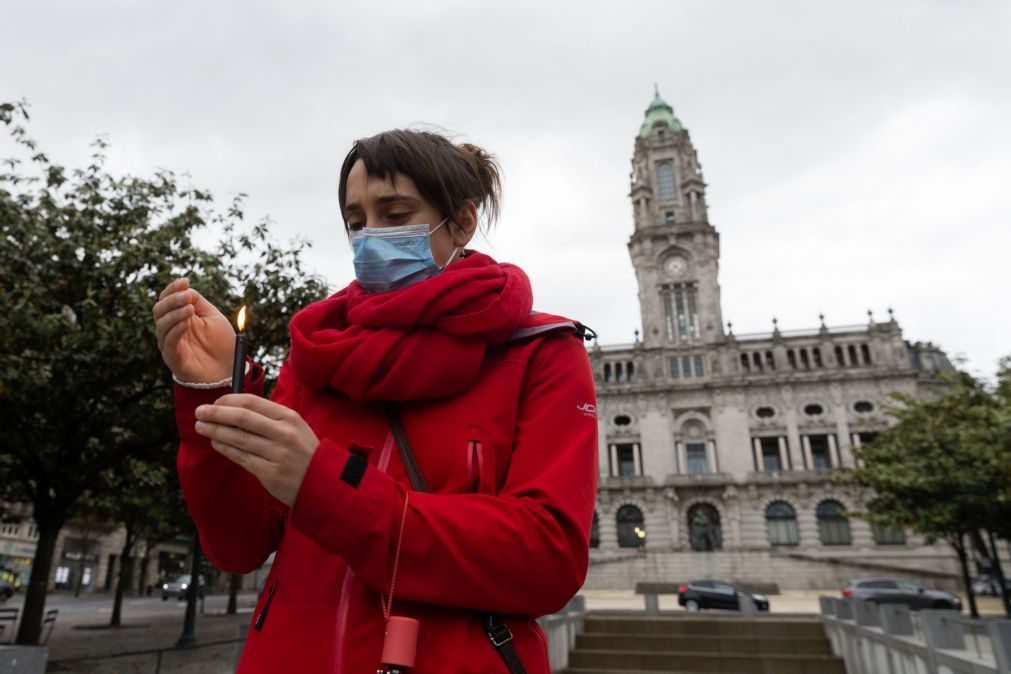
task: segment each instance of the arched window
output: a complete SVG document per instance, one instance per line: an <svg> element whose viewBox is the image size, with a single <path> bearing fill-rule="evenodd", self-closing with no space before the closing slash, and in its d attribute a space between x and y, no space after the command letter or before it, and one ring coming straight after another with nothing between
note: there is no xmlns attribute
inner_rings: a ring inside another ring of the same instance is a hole
<svg viewBox="0 0 1011 674"><path fill-rule="evenodd" d="M816 510L820 540L823 545L849 545L851 541L850 530L848 519L844 514L844 508L839 502L832 500L821 501Z"/></svg>
<svg viewBox="0 0 1011 674"><path fill-rule="evenodd" d="M599 521L597 512L595 511L593 516L589 544L589 548L599 548L600 544Z"/></svg>
<svg viewBox="0 0 1011 674"><path fill-rule="evenodd" d="M639 508L633 505L624 505L617 512L616 516L618 540L619 547L626 548L636 548L642 545L644 538L640 533L644 534L644 520L642 512Z"/></svg>
<svg viewBox="0 0 1011 674"><path fill-rule="evenodd" d="M785 502L777 501L770 504L766 510L766 517L769 543L775 546L791 546L799 544L799 531L795 512L792 506Z"/></svg>
<svg viewBox="0 0 1011 674"><path fill-rule="evenodd" d="M719 513L711 504L701 503L690 507L687 514L689 536L692 549L698 551L711 551L722 548L722 538Z"/></svg>
<svg viewBox="0 0 1011 674"><path fill-rule="evenodd" d="M604 382L608 384L611 380L611 367L609 363L604 363Z"/></svg>
<svg viewBox="0 0 1011 674"><path fill-rule="evenodd" d="M674 172L672 162L666 161L657 164L657 175L658 197L660 201L673 201L676 197Z"/></svg>

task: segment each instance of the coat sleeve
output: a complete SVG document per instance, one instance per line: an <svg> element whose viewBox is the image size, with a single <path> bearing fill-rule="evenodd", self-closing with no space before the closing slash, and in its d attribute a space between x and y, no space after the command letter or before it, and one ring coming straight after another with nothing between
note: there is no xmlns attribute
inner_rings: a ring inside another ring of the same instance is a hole
<svg viewBox="0 0 1011 674"><path fill-rule="evenodd" d="M287 510L286 506L270 496L254 476L213 449L208 438L195 432L195 408L202 404L211 404L231 390L226 387L204 390L185 387L176 383L174 387L175 413L181 441L177 457L177 470L188 510L197 526L203 551L209 560L224 571L232 573L247 573L260 566L277 547ZM291 406L294 386L284 366L271 398L274 402ZM244 392L263 395L263 368L254 364L245 375Z"/></svg>
<svg viewBox="0 0 1011 674"><path fill-rule="evenodd" d="M395 595L398 599L509 614L535 616L557 612L581 587L588 567L588 543L595 502L597 477L597 426L594 388L587 352L580 341L567 335L545 338L529 361L521 392L511 464L503 487L497 495L411 493L397 575ZM360 481L340 479L350 456L347 450L325 439L316 451L291 513L291 525L324 549L343 556L356 575L376 591L388 591L405 496L406 486L369 465Z"/></svg>

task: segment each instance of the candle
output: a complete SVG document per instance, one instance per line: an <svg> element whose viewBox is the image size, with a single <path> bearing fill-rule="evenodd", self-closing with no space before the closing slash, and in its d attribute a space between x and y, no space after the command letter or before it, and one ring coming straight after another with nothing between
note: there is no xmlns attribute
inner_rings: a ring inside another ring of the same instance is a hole
<svg viewBox="0 0 1011 674"><path fill-rule="evenodd" d="M246 341L243 333L246 315L246 307L243 305L239 312L237 320L238 328L238 333L236 334L231 391L233 393L242 393L243 389L245 370L245 359Z"/></svg>

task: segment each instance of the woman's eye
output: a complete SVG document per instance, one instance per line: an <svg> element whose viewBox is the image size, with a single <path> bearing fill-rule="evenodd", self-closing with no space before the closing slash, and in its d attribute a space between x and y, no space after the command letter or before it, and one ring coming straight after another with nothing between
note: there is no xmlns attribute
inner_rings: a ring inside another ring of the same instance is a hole
<svg viewBox="0 0 1011 674"><path fill-rule="evenodd" d="M349 222L348 225L349 230L353 231L357 231L363 229L363 223L357 222Z"/></svg>
<svg viewBox="0 0 1011 674"><path fill-rule="evenodd" d="M407 218L410 214L409 212L402 212L398 213L389 213L387 217L392 220L401 219Z"/></svg>

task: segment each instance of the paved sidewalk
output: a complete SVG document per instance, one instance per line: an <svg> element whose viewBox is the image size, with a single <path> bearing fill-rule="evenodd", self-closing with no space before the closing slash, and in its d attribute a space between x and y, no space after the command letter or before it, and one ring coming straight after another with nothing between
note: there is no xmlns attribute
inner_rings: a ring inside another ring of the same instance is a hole
<svg viewBox="0 0 1011 674"><path fill-rule="evenodd" d="M198 647L192 650L175 650L175 645L182 631L186 602L173 601L163 602L158 598L128 599L123 608L123 625L119 628L108 628L112 602L111 597L100 595L83 596L77 599L56 595L47 602L47 607L61 610L49 642L49 672L82 672L110 674L224 674L234 672L239 625L249 623L256 598L254 592L239 595L239 614L225 615L226 595L208 596L204 614L197 614L195 631ZM120 654L161 650L162 654L152 653L124 656Z"/></svg>
<svg viewBox="0 0 1011 674"><path fill-rule="evenodd" d="M232 674L237 651L238 625L249 624L256 597L252 592L239 597L239 615L224 615L226 596L208 596L205 607L206 613L197 615L197 640L202 646L190 651L178 651L173 648L181 633L185 603L172 601L164 602L156 598L130 598L124 607L123 627L116 629L107 628L112 601L108 595L89 595L78 598L56 595L50 598L47 606L60 608L60 615L50 641L50 671L116 674ZM840 596L837 589L818 591L786 591L769 597L772 613L818 614L818 596ZM644 609L644 598L630 590L585 590L579 594L585 597L588 610L621 610L638 611ZM1003 614L999 598L978 597L981 614ZM683 612L673 594L659 597L660 610ZM163 649L159 666L157 654L110 657L123 653Z"/></svg>

